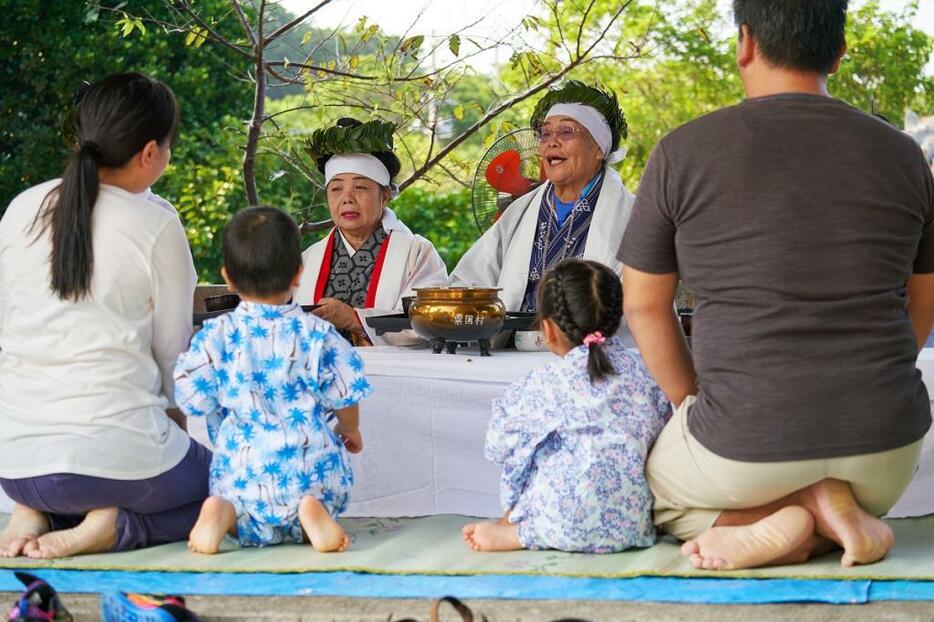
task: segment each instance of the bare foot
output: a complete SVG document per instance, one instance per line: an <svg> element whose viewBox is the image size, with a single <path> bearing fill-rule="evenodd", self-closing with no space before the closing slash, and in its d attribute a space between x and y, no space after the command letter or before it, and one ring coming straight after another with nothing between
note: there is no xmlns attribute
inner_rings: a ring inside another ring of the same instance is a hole
<svg viewBox="0 0 934 622"><path fill-rule="evenodd" d="M890 527L882 521L864 511L857 503L848 484L840 480L826 479L813 485L804 491L802 498L815 519L817 532L839 544L844 550L840 565L870 564L880 560L886 556L894 544L894 534Z"/></svg>
<svg viewBox="0 0 934 622"><path fill-rule="evenodd" d="M219 496L211 496L204 501L196 523L189 535L188 547L192 552L204 554L216 554L224 537L229 533L235 534L237 518L235 509L231 502Z"/></svg>
<svg viewBox="0 0 934 622"><path fill-rule="evenodd" d="M465 525L462 530L463 539L472 550L486 552L520 550L524 548L519 540L518 533L518 528L515 524L498 522L487 522L473 523Z"/></svg>
<svg viewBox="0 0 934 622"><path fill-rule="evenodd" d="M65 557L74 555L104 552L112 550L116 543L116 520L118 512L117 508L103 508L90 511L79 525L70 529L49 532L39 537L36 541L36 545L26 551L27 556L34 559L49 559Z"/></svg>
<svg viewBox="0 0 934 622"><path fill-rule="evenodd" d="M0 557L11 558L24 554L28 550L34 549L37 539L49 531L49 521L42 512L17 503L14 505L9 523L0 536Z"/></svg>
<svg viewBox="0 0 934 622"><path fill-rule="evenodd" d="M681 548L682 555L689 557L694 568L709 570L733 570L785 563L791 554L799 550L814 535L814 519L805 508L798 506L788 506L751 525L732 527L713 527L696 539L685 542Z"/></svg>
<svg viewBox="0 0 934 622"><path fill-rule="evenodd" d="M328 513L322 504L312 496L308 495L303 498L299 507L299 516L301 524L306 536L317 552L344 552L349 546L350 540L345 531Z"/></svg>

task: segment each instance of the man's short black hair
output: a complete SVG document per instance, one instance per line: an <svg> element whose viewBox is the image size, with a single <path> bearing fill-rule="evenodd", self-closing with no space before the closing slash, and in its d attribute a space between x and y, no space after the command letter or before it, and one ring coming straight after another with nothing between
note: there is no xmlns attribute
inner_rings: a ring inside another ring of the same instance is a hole
<svg viewBox="0 0 934 622"><path fill-rule="evenodd" d="M848 0L733 0L734 19L737 27L746 24L755 39L764 58L776 67L829 74L845 42L845 28Z"/></svg>
<svg viewBox="0 0 934 622"><path fill-rule="evenodd" d="M260 206L247 208L238 212L224 230L223 239L223 262L229 279L240 293L261 297L268 297L287 292L291 287L293 278L302 264L300 234L296 223L286 212L276 208Z"/></svg>

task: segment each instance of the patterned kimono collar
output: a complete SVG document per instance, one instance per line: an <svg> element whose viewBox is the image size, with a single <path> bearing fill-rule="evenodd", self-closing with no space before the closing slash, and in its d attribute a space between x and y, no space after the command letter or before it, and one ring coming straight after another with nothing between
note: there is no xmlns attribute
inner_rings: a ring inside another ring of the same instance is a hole
<svg viewBox="0 0 934 622"><path fill-rule="evenodd" d="M366 306L366 300L374 267L387 234L381 225L370 237L361 244L354 254L350 255L343 243L334 244L328 278L323 297L332 297L352 307L362 308Z"/></svg>
<svg viewBox="0 0 934 622"><path fill-rule="evenodd" d="M577 200L569 216L562 224L558 224L555 206L556 192L552 183L545 193L540 206L535 240L530 257L528 282L520 310L533 313L536 309L535 299L538 283L547 269L564 259L574 257L579 258L583 256L591 222L606 175L605 168L601 170L587 186L588 190Z"/></svg>
<svg viewBox="0 0 934 622"><path fill-rule="evenodd" d="M267 304L245 301L241 301L236 309L236 313L241 314L248 317L259 318L266 320L274 320L294 315L302 315L303 312L299 304L293 303L285 304L281 305Z"/></svg>

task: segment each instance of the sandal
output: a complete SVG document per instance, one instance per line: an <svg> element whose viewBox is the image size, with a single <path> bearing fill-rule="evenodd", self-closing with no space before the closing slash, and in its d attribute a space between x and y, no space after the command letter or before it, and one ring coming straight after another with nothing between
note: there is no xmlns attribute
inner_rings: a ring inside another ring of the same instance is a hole
<svg viewBox="0 0 934 622"><path fill-rule="evenodd" d="M118 592L110 592L101 597L101 614L103 622L123 622L127 620L133 620L137 622L200 622L199 618L192 612L186 608L185 600L182 596L142 594Z"/></svg>
<svg viewBox="0 0 934 622"><path fill-rule="evenodd" d="M57 593L54 588L43 580L24 572L14 572L15 576L27 587L20 597L9 610L7 616L7 622L73 622L73 618L61 602Z"/></svg>
<svg viewBox="0 0 934 622"><path fill-rule="evenodd" d="M452 596L446 596L433 602L431 606L429 622L438 622L440 606L444 603L448 603L460 614L463 622L475 622L474 615L470 608L458 599ZM411 618L405 618L396 622L419 622ZM479 622L489 622L485 615L481 615ZM392 620L392 616L390 616L390 621Z"/></svg>

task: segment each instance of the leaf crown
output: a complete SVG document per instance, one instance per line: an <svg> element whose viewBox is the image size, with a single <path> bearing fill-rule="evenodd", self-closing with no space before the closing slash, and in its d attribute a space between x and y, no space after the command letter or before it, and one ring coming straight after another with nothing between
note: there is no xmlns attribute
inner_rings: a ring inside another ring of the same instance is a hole
<svg viewBox="0 0 934 622"><path fill-rule="evenodd" d="M602 114L608 123L612 133L611 152L619 147L620 140L628 137L628 125L618 102L616 94L612 91L605 91L576 80L568 80L559 87L551 90L543 96L536 106L530 119L530 125L534 130L538 131L545 120L545 116L552 106L563 103L576 103L593 107Z"/></svg>

